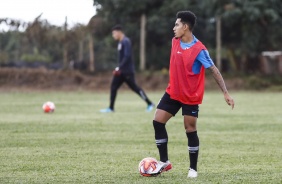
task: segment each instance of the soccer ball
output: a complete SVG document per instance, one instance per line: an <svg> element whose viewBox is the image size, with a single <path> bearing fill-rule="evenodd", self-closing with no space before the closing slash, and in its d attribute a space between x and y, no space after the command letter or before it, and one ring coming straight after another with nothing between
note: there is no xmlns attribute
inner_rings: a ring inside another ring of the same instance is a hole
<svg viewBox="0 0 282 184"><path fill-rule="evenodd" d="M49 102L45 102L42 107L44 112L46 113L50 113L54 112L55 108L55 104L53 102L47 101Z"/></svg>
<svg viewBox="0 0 282 184"><path fill-rule="evenodd" d="M139 169L139 173L143 176L147 177L156 176L151 174L157 167L158 162L155 158L149 157L142 159L139 164L138 169Z"/></svg>

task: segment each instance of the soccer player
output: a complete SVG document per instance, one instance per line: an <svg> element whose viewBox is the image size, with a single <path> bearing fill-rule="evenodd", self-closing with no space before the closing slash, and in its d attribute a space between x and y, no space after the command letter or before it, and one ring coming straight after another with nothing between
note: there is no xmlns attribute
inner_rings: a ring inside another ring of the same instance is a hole
<svg viewBox="0 0 282 184"><path fill-rule="evenodd" d="M168 135L165 126L168 120L172 117L182 108L182 114L184 117L184 128L185 128L188 141L188 147L190 163L190 167L188 173L188 178L194 178L198 176L197 167L199 148L199 137L198 139L196 124L198 116L199 106L202 102L204 91L205 68L209 69L222 91L227 104L234 108L234 101L228 92L221 74L211 59L205 46L194 36L192 32L196 22L196 17L194 13L190 11L181 11L177 13L175 25L173 29L175 36L172 40L172 44L170 60L170 77L168 86L165 93L158 104L153 121L153 125L155 132L155 139L157 147L159 151L160 160L155 171L150 174L156 175L162 172L170 170L172 166L168 159L168 151L167 147L168 141Z"/></svg>
<svg viewBox="0 0 282 184"><path fill-rule="evenodd" d="M123 26L117 25L112 28L112 35L115 40L119 41L118 46L118 66L113 72L113 77L111 85L110 101L110 105L108 108L102 109L101 108L100 112L105 113L109 113L114 112L114 106L117 93L117 91L119 88L124 82L147 103L147 109L145 109L149 112L153 110L154 109L154 105L148 98L143 90L136 84L134 74L134 65L132 57L131 41L130 40L124 33L122 27Z"/></svg>

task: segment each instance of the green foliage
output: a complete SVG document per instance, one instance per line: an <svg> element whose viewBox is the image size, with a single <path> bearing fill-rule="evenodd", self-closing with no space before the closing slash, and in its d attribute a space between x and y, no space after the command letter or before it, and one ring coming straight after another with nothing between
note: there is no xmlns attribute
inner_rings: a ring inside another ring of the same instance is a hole
<svg viewBox="0 0 282 184"><path fill-rule="evenodd" d="M252 75L248 77L245 77L246 84L247 88L254 90L270 90L281 91L282 87L282 81L281 76L273 75L275 76L264 76L256 75Z"/></svg>
<svg viewBox="0 0 282 184"><path fill-rule="evenodd" d="M271 87L271 83L264 78L259 77L255 76L251 76L248 78L248 82L251 89L262 90L263 90L269 87L270 85Z"/></svg>
<svg viewBox="0 0 282 184"><path fill-rule="evenodd" d="M103 21L102 25L107 28L102 37L100 36L95 39L99 42L106 37L112 40L110 31L112 26L116 24L122 24L125 28L125 32L132 40L135 60L138 64L139 58L140 28L140 17L144 12L147 17L147 23L146 27L147 35L146 43L147 53L147 67L153 69L159 69L164 67L168 67L169 63L171 40L173 36L173 32L172 29L174 25L176 12L180 10L191 8L198 10L196 1L178 0L179 1L157 0L153 1L149 0L145 1L140 0L136 1L99 0L95 0L93 5L99 6L96 16L101 17ZM106 54L100 52L96 55ZM116 49L116 44L111 49Z"/></svg>
<svg viewBox="0 0 282 184"><path fill-rule="evenodd" d="M170 53L170 41L173 36L172 30L175 19L176 11L188 9L196 13L198 20L198 25L194 31L194 34L209 47L215 47L215 25L212 20L217 16L222 16L222 40L223 46L235 53L240 53L234 58L238 63L245 57L250 58L257 57L263 50L279 50L282 46L277 40L281 40L282 25L281 20L282 15L281 10L282 3L278 0L273 0L270 2L262 0L250 1L252 0L244 1L237 0L231 2L227 0L197 1L190 0L162 1L150 1L156 3L151 7L148 1L139 1L95 0L94 5L99 6L97 16L101 16L104 20L104 26L108 27L108 35L104 34L104 37L110 37L110 27L117 23L123 24L129 37L133 40L134 46L135 58L138 62L139 33L140 15L145 12L147 16L147 60L149 68L158 68L167 67ZM144 9L146 6L146 12Z"/></svg>
<svg viewBox="0 0 282 184"><path fill-rule="evenodd" d="M30 62L50 62L51 60L50 56L46 55L48 56L39 53L37 48L34 48L34 50L33 54L23 54L20 59L23 61Z"/></svg>
<svg viewBox="0 0 282 184"><path fill-rule="evenodd" d="M0 63L7 63L9 59L8 53L6 52L0 52Z"/></svg>
<svg viewBox="0 0 282 184"><path fill-rule="evenodd" d="M116 42L112 40L111 31L111 27L117 24L122 24L128 37L132 39L134 58L137 67L139 61L140 27L140 18L143 13L147 16L146 33L147 69L157 69L168 68L170 54L171 40L173 37L173 28L177 11L184 10L191 10L197 15L198 19L194 32L195 36L198 38L212 51L215 47L215 37L216 33L215 22L215 17L221 17L222 23L222 44L225 58L236 70L245 72L257 70L256 65L248 63L258 60L259 54L263 51L281 50L282 45L282 1L280 0L209 0L136 0L94 0L93 5L97 7L97 14L90 20L88 25L77 25L73 28L52 26L48 21L43 19L39 16L32 22L28 24L13 20L0 19L0 22L10 22L11 31L0 33L0 62L13 61L19 60L20 56L32 53L34 47L38 48L39 53L43 53L51 57L51 61L63 61L63 49L68 51L68 60L79 61L79 56L83 55L83 60L89 61L88 40L87 36L92 35L94 39L95 60L96 68L101 69L112 69L116 63ZM18 31L20 24L27 25L26 30L22 32ZM79 52L79 46L82 43L84 50ZM212 58L216 58L213 53Z"/></svg>
<svg viewBox="0 0 282 184"><path fill-rule="evenodd" d="M50 57L39 54L23 54L20 59L23 61L30 62L38 62L36 61L43 62L49 62L51 61Z"/></svg>
<svg viewBox="0 0 282 184"><path fill-rule="evenodd" d="M224 22L224 26L226 30L223 34L225 39L230 43L230 35L233 40L240 38L237 46L242 46L243 52L250 53L261 54L259 53L265 50L278 50L282 47L280 43L279 47L275 40L279 37L282 40L282 34L275 34L277 31L281 33L282 31L281 16L282 14L281 10L276 9L277 4L281 6L281 1L277 0L270 1L258 0L255 1L237 1L232 7L228 9L222 14Z"/></svg>
<svg viewBox="0 0 282 184"><path fill-rule="evenodd" d="M2 92L0 96L0 135L0 178L1 184L12 183L83 183L108 184L112 183L121 184L147 184L197 183L201 184L220 183L269 183L274 184L281 183L282 147L277 145L282 145L281 124L281 105L278 99L282 98L282 93L232 92L236 105L233 111L226 104L220 92L206 92L203 104L200 108L200 116L198 120L198 131L201 143L199 159L199 176L196 180L186 179L189 162L187 148L187 140L183 126L183 118L180 111L166 126L169 136L169 158L173 165L173 169L159 177L147 178L140 176L137 169L139 161L143 158L149 156L158 158L158 153L154 139L154 132L152 124L153 113L145 113L145 103L134 93L128 91L119 93L115 114L99 114L99 109L105 107L108 103L108 93L72 92L40 92L28 93L8 92ZM55 102L56 110L54 114L43 114L41 106L47 99ZM155 103L162 96L163 92L147 93Z"/></svg>

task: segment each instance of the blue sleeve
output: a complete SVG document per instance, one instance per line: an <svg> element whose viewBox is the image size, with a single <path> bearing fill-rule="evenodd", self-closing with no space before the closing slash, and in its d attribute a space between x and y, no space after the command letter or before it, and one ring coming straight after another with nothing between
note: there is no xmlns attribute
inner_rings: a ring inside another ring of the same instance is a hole
<svg viewBox="0 0 282 184"><path fill-rule="evenodd" d="M214 65L214 64L211 58L210 57L209 52L206 50L202 50L198 55L196 59L198 61L206 68L208 68Z"/></svg>
<svg viewBox="0 0 282 184"><path fill-rule="evenodd" d="M193 72L193 73L197 74L200 73L201 67L204 66L204 68L208 68L214 65L213 61L212 60L209 55L208 51L206 50L202 50L198 55L194 63L192 68Z"/></svg>

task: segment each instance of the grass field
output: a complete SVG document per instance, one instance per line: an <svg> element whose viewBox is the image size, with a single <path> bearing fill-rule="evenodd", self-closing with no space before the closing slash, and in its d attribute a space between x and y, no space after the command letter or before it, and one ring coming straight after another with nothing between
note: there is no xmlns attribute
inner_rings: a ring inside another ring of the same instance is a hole
<svg viewBox="0 0 282 184"><path fill-rule="evenodd" d="M169 136L169 156L174 168L158 177L150 178L141 177L137 171L138 163L142 158L150 156L158 158L158 153L155 144L152 123L153 113L145 112L145 103L137 96L130 92L122 91L118 96L116 106L116 112L112 114L100 114L99 109L108 106L108 93L72 92L31 92L27 93L13 92L0 92L0 183L102 183L139 184L150 183L154 184L209 183L282 183L282 93L232 92L236 105L233 111L226 105L220 92L207 92L203 104L200 108L200 117L198 121L198 129L200 140L200 151L198 168L199 174L198 179L187 179L188 160L187 141L180 113L167 124L167 128ZM55 101L57 108L55 114L43 114L41 107L43 102L48 100ZM150 92L149 96L156 104L163 92Z"/></svg>

